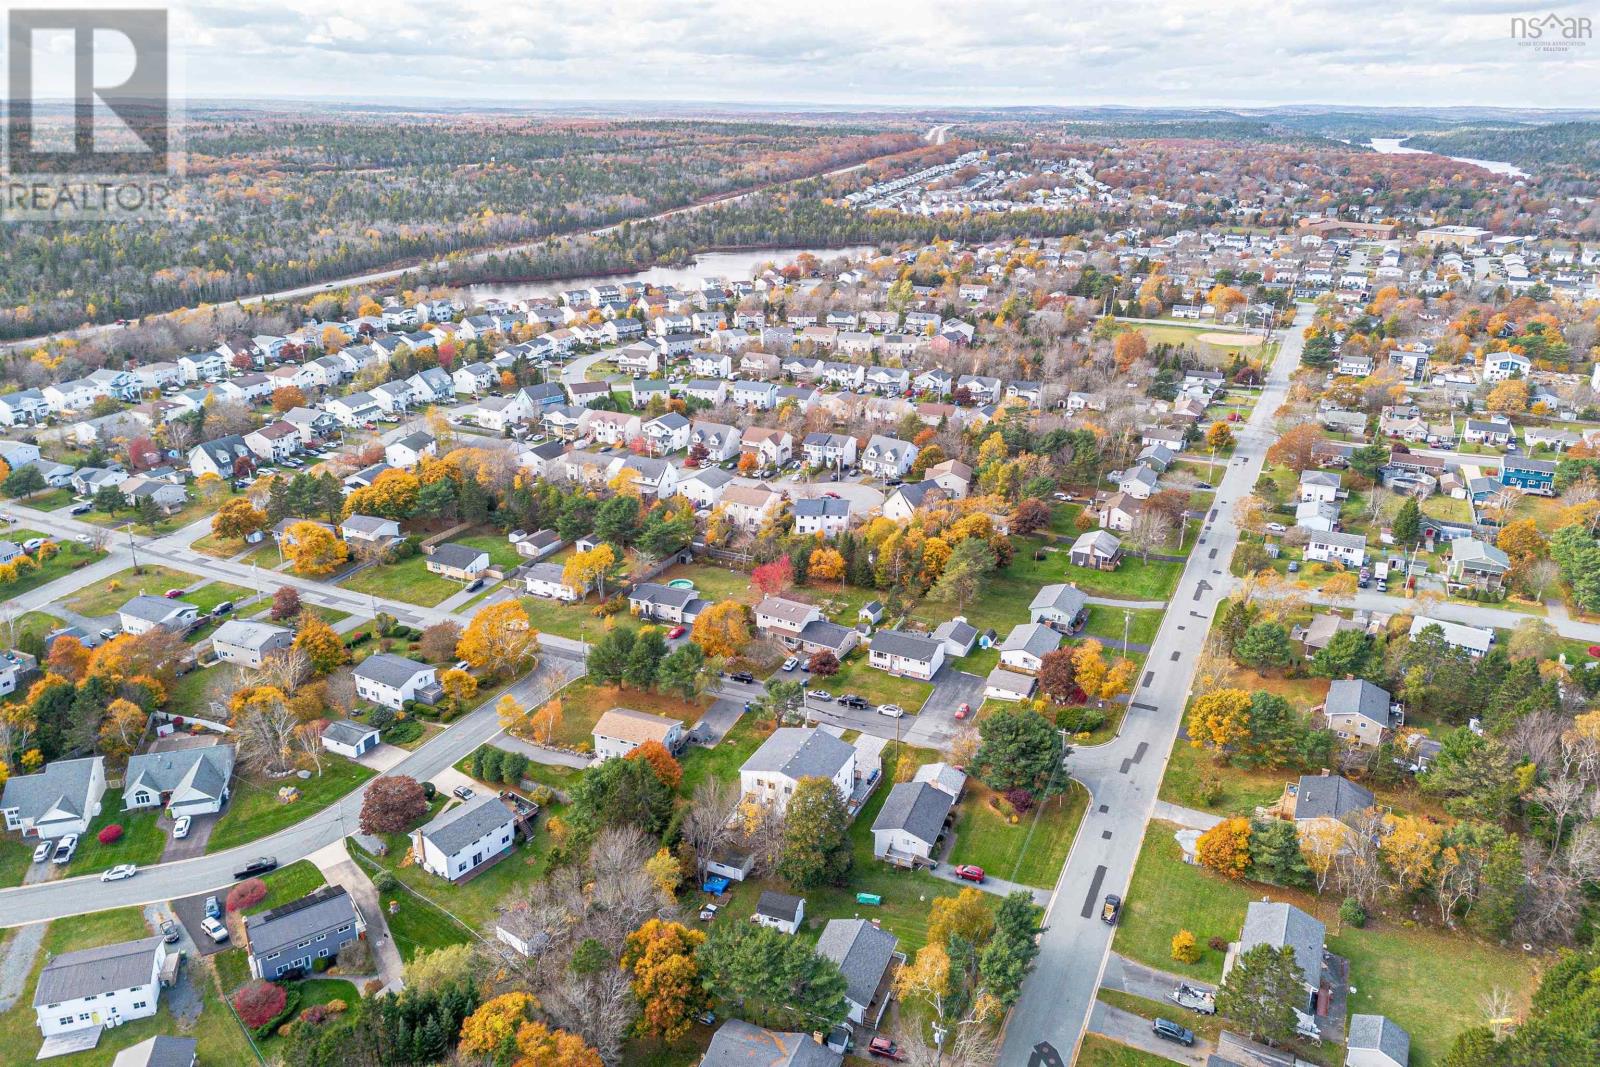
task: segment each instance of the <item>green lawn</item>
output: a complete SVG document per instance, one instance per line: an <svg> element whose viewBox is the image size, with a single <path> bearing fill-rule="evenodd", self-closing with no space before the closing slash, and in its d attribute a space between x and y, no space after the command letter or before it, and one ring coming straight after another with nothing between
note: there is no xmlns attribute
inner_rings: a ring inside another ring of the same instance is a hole
<svg viewBox="0 0 1600 1067"><path fill-rule="evenodd" d="M321 872L310 860L300 860L261 876L268 889L268 893L262 900L242 911L246 915L254 915L299 899L325 885L326 881Z"/></svg>
<svg viewBox="0 0 1600 1067"><path fill-rule="evenodd" d="M676 564L652 580L660 585L678 579L687 579L694 582L696 590L701 597L712 602L733 599L753 605L761 599L761 595L754 587L747 572L711 563Z"/></svg>
<svg viewBox="0 0 1600 1067"><path fill-rule="evenodd" d="M873 705L897 704L909 714L916 714L933 689L931 683L898 677L870 666L867 651L863 646L848 656L838 673L829 678L813 678L812 687L822 689L834 694L852 693L862 696Z"/></svg>
<svg viewBox="0 0 1600 1067"><path fill-rule="evenodd" d="M103 557L105 553L74 541L57 541L61 550L54 556L36 568L24 571L12 582L0 585L0 596L8 600L58 579ZM44 535L31 531L21 530L4 531L4 537L19 544L32 537Z"/></svg>
<svg viewBox="0 0 1600 1067"><path fill-rule="evenodd" d="M301 1010L316 1005L326 1004L334 1000L342 1000L347 1006L347 1010L359 1011L361 1004L360 995L355 985L347 980L334 978L312 978L289 983L288 987L299 994L299 1005ZM273 1034L257 1043L262 1056L268 1063L280 1062L288 1050L289 1038Z"/></svg>
<svg viewBox="0 0 1600 1067"><path fill-rule="evenodd" d="M226 950L210 957L216 970L218 982L224 994L230 994L251 979L247 950L241 947Z"/></svg>
<svg viewBox="0 0 1600 1067"><path fill-rule="evenodd" d="M207 852L221 851L276 832L321 810L359 786L374 774L371 769L334 755L324 756L322 773L305 780L294 778L282 781L258 780L242 775L236 777L229 805L214 829L207 845ZM277 789L286 784L298 788L302 795L294 803L284 804L278 800Z"/></svg>
<svg viewBox="0 0 1600 1067"><path fill-rule="evenodd" d="M202 614L210 613L221 603L232 600L236 606L246 598L254 594L254 590L222 581L213 581L198 589L186 594L180 599L196 606Z"/></svg>
<svg viewBox="0 0 1600 1067"><path fill-rule="evenodd" d="M137 570L129 568L84 588L65 602L68 608L83 615L102 616L113 614L124 604L138 594L161 595L169 588L186 588L199 580L196 576L157 565L146 565Z"/></svg>
<svg viewBox="0 0 1600 1067"><path fill-rule="evenodd" d="M1224 1024L1217 1016L1204 1016L1176 1009L1170 1002L1155 1000L1118 990L1102 988L1097 991L1096 997L1107 1004L1147 1019L1164 1018L1178 1022L1191 1030L1202 1039L1215 1043Z"/></svg>
<svg viewBox="0 0 1600 1067"><path fill-rule="evenodd" d="M949 860L953 863L979 865L989 874L1006 880L1047 889L1054 886L1078 830L1087 801L1086 790L1072 781L1064 794L1052 798L1013 824L989 803L995 795L975 781L970 783L961 804L956 844Z"/></svg>
<svg viewBox="0 0 1600 1067"><path fill-rule="evenodd" d="M1187 741L1179 740L1175 744L1159 793L1160 799L1184 806L1230 814L1249 814L1256 806L1269 805L1282 795L1284 783L1299 776L1291 771L1250 771L1230 766L1218 766L1209 752L1192 747ZM1200 795L1207 779L1214 779L1222 785L1221 797L1215 805L1205 805Z"/></svg>
<svg viewBox="0 0 1600 1067"><path fill-rule="evenodd" d="M1074 1067L1169 1067L1173 1061L1093 1033L1084 1035Z"/></svg>
<svg viewBox="0 0 1600 1067"><path fill-rule="evenodd" d="M73 501L73 493L71 489L66 487L62 487L38 493L28 497L21 501L25 506L45 511L53 511L70 505Z"/></svg>
<svg viewBox="0 0 1600 1067"><path fill-rule="evenodd" d="M434 894L441 888L456 889L441 880L414 867L398 868L398 861L406 855L406 846L401 845L397 857L391 840L391 856L378 859L357 848L352 852L371 876L386 868L397 875L406 886L380 895L386 921L397 948L405 960L410 962L418 953L469 942L470 935L429 901L440 899ZM519 864L520 852L503 861L495 868L460 888L484 887L492 884L501 894L510 888L505 871L514 871ZM425 900L410 889L415 881L431 891ZM435 884L427 885L419 879L429 879ZM458 903L453 899L445 906L452 906ZM391 835L403 841L405 835Z"/></svg>
<svg viewBox="0 0 1600 1067"><path fill-rule="evenodd" d="M684 773L680 786L681 795L690 796L700 782L712 777L737 782L739 767L756 751L771 732L769 724L755 722L753 715L744 715L715 747L691 746L681 758Z"/></svg>
<svg viewBox="0 0 1600 1067"><path fill-rule="evenodd" d="M569 604L538 597L524 596L519 599L528 614L531 627L541 633L549 633L575 640L596 641L603 632L603 622L592 613L595 603L593 599L577 604ZM627 622L619 621L619 625L632 625Z"/></svg>
<svg viewBox="0 0 1600 1067"><path fill-rule="evenodd" d="M1127 621L1127 638L1131 643L1148 645L1153 643L1164 613L1162 609L1137 609L1127 613L1129 618L1125 620L1125 610L1101 605L1090 605L1088 609L1088 620L1083 631L1086 635L1096 637L1109 649L1120 649Z"/></svg>
<svg viewBox="0 0 1600 1067"><path fill-rule="evenodd" d="M1327 938L1329 950L1350 960L1351 1012L1381 1012L1411 1033L1413 1067L1428 1067L1440 1063L1457 1033L1482 1021L1478 995L1499 986L1524 1002L1535 984L1536 961L1518 950L1498 948L1461 935L1424 927L1411 928L1373 922L1363 929L1345 927ZM1306 896L1255 883L1229 881L1200 867L1184 864L1170 823L1150 823L1115 937L1114 949L1148 965L1213 982L1220 980L1224 954L1204 947L1200 962L1190 966L1171 960L1170 939L1180 928L1192 931L1203 947L1210 937L1237 938L1248 902L1269 896L1313 911L1334 930L1333 897L1321 905Z"/></svg>
<svg viewBox="0 0 1600 1067"><path fill-rule="evenodd" d="M121 863L133 863L144 866L158 862L166 842L166 833L157 826L159 808L127 813L122 808L122 790L108 788L103 796L101 814L92 821L88 831L82 835L73 858L67 866L66 877L99 872ZM104 827L113 824L121 825L125 832L120 839L108 845L101 845L96 836Z"/></svg>
<svg viewBox="0 0 1600 1067"><path fill-rule="evenodd" d="M502 533L484 533L454 539L453 543L461 544L488 552L492 565L509 570L519 565L524 559Z"/></svg>
<svg viewBox="0 0 1600 1067"><path fill-rule="evenodd" d="M11 887L20 885L29 868L32 864L32 853L38 842L25 842L11 835L6 835L0 842L0 887Z"/></svg>
<svg viewBox="0 0 1600 1067"><path fill-rule="evenodd" d="M350 591L366 593L425 606L434 606L461 590L461 584L428 572L426 568L427 557L420 555L402 561L369 567L341 583L342 587Z"/></svg>

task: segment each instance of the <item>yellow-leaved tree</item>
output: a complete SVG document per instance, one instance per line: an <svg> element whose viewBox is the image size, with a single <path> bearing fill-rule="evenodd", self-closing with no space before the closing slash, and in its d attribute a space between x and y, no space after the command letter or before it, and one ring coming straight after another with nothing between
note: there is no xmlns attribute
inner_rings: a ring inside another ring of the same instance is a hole
<svg viewBox="0 0 1600 1067"><path fill-rule="evenodd" d="M297 573L308 575L324 575L334 570L348 558L348 548L333 532L321 524L309 521L300 521L287 528L282 544L286 555Z"/></svg>
<svg viewBox="0 0 1600 1067"><path fill-rule="evenodd" d="M1187 730L1192 747L1207 748L1224 756L1229 749L1249 735L1249 720L1250 694L1238 688L1221 688L1194 698L1189 714Z"/></svg>
<svg viewBox="0 0 1600 1067"><path fill-rule="evenodd" d="M488 605L480 609L463 632L457 646L457 654L473 667L499 677L529 665L539 651L538 633L532 628L526 611L518 601L511 600Z"/></svg>
<svg viewBox="0 0 1600 1067"><path fill-rule="evenodd" d="M615 551L609 544L602 543L589 550L574 553L563 566L562 575L563 583L578 593L581 600L591 586L595 587L601 600L605 600L605 586L606 578L617 561Z"/></svg>
<svg viewBox="0 0 1600 1067"><path fill-rule="evenodd" d="M696 952L706 939L706 934L674 922L653 918L628 935L620 963L623 969L633 974L633 990L640 1003L639 1027L642 1031L670 1043L682 1038L688 1031L694 1016L704 1009L707 1000ZM664 849L658 855L672 859L670 852Z"/></svg>
<svg viewBox="0 0 1600 1067"><path fill-rule="evenodd" d="M1230 878L1241 878L1249 870L1251 826L1249 819L1236 817L1221 822L1201 835L1196 843L1197 857L1201 864Z"/></svg>
<svg viewBox="0 0 1600 1067"><path fill-rule="evenodd" d="M749 643L751 634L745 605L735 600L724 600L703 611L697 618L693 626L691 639L710 658L729 658L739 655Z"/></svg>

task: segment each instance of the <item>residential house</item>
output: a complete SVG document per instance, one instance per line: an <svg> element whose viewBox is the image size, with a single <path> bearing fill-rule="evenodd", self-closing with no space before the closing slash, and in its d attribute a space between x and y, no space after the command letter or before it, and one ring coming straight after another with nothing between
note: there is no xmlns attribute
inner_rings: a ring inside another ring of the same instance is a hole
<svg viewBox="0 0 1600 1067"><path fill-rule="evenodd" d="M332 961L343 947L365 938L366 922L356 902L343 885L325 885L305 896L244 919L247 957L251 974L258 979L276 981L286 977L309 976L315 971L317 960Z"/></svg>
<svg viewBox="0 0 1600 1067"><path fill-rule="evenodd" d="M741 381L734 381L730 399L732 403L747 409L764 411L776 408L779 397L778 385L769 381Z"/></svg>
<svg viewBox="0 0 1600 1067"><path fill-rule="evenodd" d="M490 363L476 362L455 368L451 376L456 394L479 395L491 389L498 379L498 375Z"/></svg>
<svg viewBox="0 0 1600 1067"><path fill-rule="evenodd" d="M832 781L842 800L848 800L854 789L857 749L828 731L816 728L780 727L773 732L740 768L741 793L747 798L773 805L782 813L800 780L811 777L820 777Z"/></svg>
<svg viewBox="0 0 1600 1067"><path fill-rule="evenodd" d="M598 443L610 445L626 444L639 437L642 423L638 415L628 412L617 412L593 409L588 409L580 419L579 430Z"/></svg>
<svg viewBox="0 0 1600 1067"><path fill-rule="evenodd" d="M145 475L134 475L121 482L118 486L130 506L137 507L146 499L151 500L160 513L170 515L182 510L188 502L185 486Z"/></svg>
<svg viewBox="0 0 1600 1067"><path fill-rule="evenodd" d="M801 444L807 466L837 470L856 465L857 457L857 441L853 435L822 432L807 433Z"/></svg>
<svg viewBox="0 0 1600 1067"><path fill-rule="evenodd" d="M791 435L785 431L753 426L746 429L741 437L740 447L742 453L753 454L761 467L774 469L789 461L793 452L793 441Z"/></svg>
<svg viewBox="0 0 1600 1067"><path fill-rule="evenodd" d="M123 803L127 812L163 806L171 817L214 814L220 811L229 798L236 751L232 744L217 744L206 747L150 752L130 757L124 774Z"/></svg>
<svg viewBox="0 0 1600 1067"><path fill-rule="evenodd" d="M847 980L845 998L848 1018L854 1023L875 1027L890 998L891 968L898 954L896 936L864 919L829 919L816 946L817 955L833 961Z"/></svg>
<svg viewBox="0 0 1600 1067"><path fill-rule="evenodd" d="M1000 665L1011 670L1037 674L1041 667L1043 657L1060 647L1061 634L1045 623L1028 623L1015 626L1000 647Z"/></svg>
<svg viewBox="0 0 1600 1067"><path fill-rule="evenodd" d="M402 710L406 702L415 699L429 704L443 696L437 682L435 667L390 653L377 653L360 662L353 670L358 697L397 710Z"/></svg>
<svg viewBox="0 0 1600 1067"><path fill-rule="evenodd" d="M292 646L295 634L290 629L261 622L234 618L226 621L212 634L213 650L219 660L258 670L270 655Z"/></svg>
<svg viewBox="0 0 1600 1067"><path fill-rule="evenodd" d="M1490 354L1485 360L1482 372L1482 380L1491 383L1516 378L1526 379L1531 371L1532 363L1528 357L1519 353L1509 351Z"/></svg>
<svg viewBox="0 0 1600 1067"><path fill-rule="evenodd" d="M689 500L698 509L712 509L719 503L725 489L733 480L733 475L726 471L715 468L702 468L691 473L685 472L687 476L675 486L675 492Z"/></svg>
<svg viewBox="0 0 1600 1067"><path fill-rule="evenodd" d="M106 783L103 757L93 757L52 761L35 773L14 775L6 781L0 799L0 812L4 817L6 831L19 832L24 839L53 839L86 832L94 818L100 814Z"/></svg>
<svg viewBox="0 0 1600 1067"><path fill-rule="evenodd" d="M354 552L367 547L375 549L391 547L401 539L399 523L395 520L359 514L351 514L340 524L339 533Z"/></svg>
<svg viewBox="0 0 1600 1067"><path fill-rule="evenodd" d="M516 820L511 810L498 796L490 793L448 808L411 834L413 853L422 869L453 882L469 876L485 865L495 862L513 848Z"/></svg>
<svg viewBox="0 0 1600 1067"><path fill-rule="evenodd" d="M1158 488L1158 475L1150 468L1141 464L1124 471L1118 483L1119 493L1135 500L1147 500Z"/></svg>
<svg viewBox="0 0 1600 1067"><path fill-rule="evenodd" d="M194 1037L177 1037L166 1035L156 1035L128 1047L118 1052L110 1067L199 1067L196 1051L197 1041Z"/></svg>
<svg viewBox="0 0 1600 1067"><path fill-rule="evenodd" d="M732 459L739 454L741 434L735 427L696 419L691 425L689 449L693 450L697 445L705 449L708 460L715 462L724 462Z"/></svg>
<svg viewBox="0 0 1600 1067"><path fill-rule="evenodd" d="M770 890L763 890L750 921L790 935L795 934L804 922L805 898Z"/></svg>
<svg viewBox="0 0 1600 1067"><path fill-rule="evenodd" d="M1030 603L1030 621L1037 623L1044 623L1061 632L1069 634L1077 632L1087 620L1088 608L1088 597L1075 586L1068 584L1052 584L1041 587Z"/></svg>
<svg viewBox="0 0 1600 1067"><path fill-rule="evenodd" d="M190 470L197 478L210 473L226 480L248 476L256 468L257 456L241 435L228 435L198 445L191 449L188 458Z"/></svg>
<svg viewBox="0 0 1600 1067"><path fill-rule="evenodd" d="M1431 618L1424 615L1414 617L1409 636L1414 642L1418 636L1431 627L1438 627L1446 643L1452 647L1464 650L1473 658L1478 658L1487 653L1496 639L1493 630Z"/></svg>
<svg viewBox="0 0 1600 1067"><path fill-rule="evenodd" d="M1332 531L1312 531L1309 537L1304 553L1306 559L1322 562L1336 561L1350 567L1360 567L1366 562L1366 542L1363 534Z"/></svg>
<svg viewBox="0 0 1600 1067"><path fill-rule="evenodd" d="M243 436L243 441L257 460L264 464L280 464L301 452L302 444L299 429L291 423L280 420L268 424Z"/></svg>
<svg viewBox="0 0 1600 1067"><path fill-rule="evenodd" d="M227 360L221 352L214 349L206 352L181 355L176 361L184 382L193 382L219 378L226 373L228 366Z"/></svg>
<svg viewBox="0 0 1600 1067"><path fill-rule="evenodd" d="M385 446L385 461L393 467L410 469L414 467L425 457L435 456L438 451L437 441L433 435L425 431L418 431L406 435Z"/></svg>
<svg viewBox="0 0 1600 1067"><path fill-rule="evenodd" d="M1447 578L1450 585L1495 592L1501 588L1511 567L1508 555L1497 547L1473 537L1451 539L1448 550Z"/></svg>
<svg viewBox="0 0 1600 1067"><path fill-rule="evenodd" d="M368 392L357 392L347 396L331 398L324 402L325 409L343 426L354 428L373 423L382 412L374 398Z"/></svg>
<svg viewBox="0 0 1600 1067"><path fill-rule="evenodd" d="M979 407L998 403L1002 397L1002 384L999 378L974 375L961 375L955 383L955 393L960 394L964 391L969 398L969 402Z"/></svg>
<svg viewBox="0 0 1600 1067"><path fill-rule="evenodd" d="M1344 1067L1408 1067L1410 1043L1409 1033L1391 1020L1380 1014L1351 1014L1347 1035L1347 1054Z"/></svg>
<svg viewBox="0 0 1600 1067"><path fill-rule="evenodd" d="M689 447L691 434L691 422L684 416L675 412L670 412L643 424L640 431L648 445L652 455L660 456L685 450Z"/></svg>
<svg viewBox="0 0 1600 1067"><path fill-rule="evenodd" d="M1311 532L1325 533L1334 531L1339 523L1340 507L1335 503L1329 503L1312 500L1297 502L1295 513L1295 525Z"/></svg>
<svg viewBox="0 0 1600 1067"><path fill-rule="evenodd" d="M676 625L692 624L702 606L709 606L694 589L669 586L646 582L638 585L628 595L630 612L637 617Z"/></svg>
<svg viewBox="0 0 1600 1067"><path fill-rule="evenodd" d="M643 744L654 741L662 745L670 752L676 752L685 741L684 723L679 720L627 708L616 707L603 712L593 728L592 733L596 758L602 760L624 757Z"/></svg>
<svg viewBox="0 0 1600 1067"><path fill-rule="evenodd" d="M1343 742L1372 748L1389 739L1404 722L1403 712L1387 690L1362 679L1336 679L1331 684L1321 709L1329 727Z"/></svg>
<svg viewBox="0 0 1600 1067"><path fill-rule="evenodd" d="M1073 565L1101 570L1115 570L1119 566L1123 556L1122 544L1116 536L1105 530L1090 530L1080 535L1071 547L1069 557Z"/></svg>
<svg viewBox="0 0 1600 1067"><path fill-rule="evenodd" d="M1555 496L1554 482L1557 466L1553 461L1507 456L1503 462L1500 474L1500 485L1521 489L1525 492L1545 496Z"/></svg>
<svg viewBox="0 0 1600 1067"><path fill-rule="evenodd" d="M946 460L928 468L924 473L924 480L937 486L945 492L950 499L959 499L968 496L974 475L972 468L958 460Z"/></svg>
<svg viewBox="0 0 1600 1067"><path fill-rule="evenodd" d="M118 611L120 627L126 633L136 635L145 633L159 626L177 633L185 632L198 618L198 607L181 600L152 595L140 594L127 601Z"/></svg>
<svg viewBox="0 0 1600 1067"><path fill-rule="evenodd" d="M536 562L522 572L526 590L530 595L566 602L577 602L588 590L578 590L568 584L564 576L564 568L561 564L549 562Z"/></svg>
<svg viewBox="0 0 1600 1067"><path fill-rule="evenodd" d="M751 1024L737 1018L730 1018L721 1024L699 1062L699 1067L839 1067L842 1061L842 1053L831 1049L810 1034L771 1031Z"/></svg>
<svg viewBox="0 0 1600 1067"><path fill-rule="evenodd" d="M1300 475L1298 501L1304 502L1335 503L1341 488L1341 478L1339 474L1317 470L1305 470Z"/></svg>
<svg viewBox="0 0 1600 1067"><path fill-rule="evenodd" d="M1510 443L1514 437L1514 429L1508 419L1500 415L1488 420L1468 419L1462 438L1468 442L1503 446Z"/></svg>
<svg viewBox="0 0 1600 1067"><path fill-rule="evenodd" d="M794 520L794 532L798 534L819 534L828 539L846 531L849 526L849 502L838 498L823 496L812 498L803 498L793 502L791 510Z"/></svg>
<svg viewBox="0 0 1600 1067"><path fill-rule="evenodd" d="M942 623L933 630L933 637L944 644L947 657L958 658L968 655L976 643L979 635L977 629L966 621L965 617L957 616Z"/></svg>
<svg viewBox="0 0 1600 1067"><path fill-rule="evenodd" d="M37 981L32 1002L38 1028L46 1038L84 1030L118 1025L156 1015L168 951L162 937L147 938L61 953L44 964Z"/></svg>
<svg viewBox="0 0 1600 1067"><path fill-rule="evenodd" d="M794 643L808 623L825 618L820 609L814 605L800 601L774 595L765 597L754 609L754 621L757 631L766 636L774 637L788 644Z"/></svg>
<svg viewBox="0 0 1600 1067"><path fill-rule="evenodd" d="M1095 507L1098 520L1103 528L1124 533L1130 532L1144 509L1143 502L1122 491L1118 491L1099 501Z"/></svg>
<svg viewBox="0 0 1600 1067"><path fill-rule="evenodd" d="M1254 947L1264 944L1276 950L1291 949L1300 971L1304 990L1294 1006L1298 1012L1314 1014L1316 996L1321 984L1325 935L1323 923L1291 904L1262 901L1250 901L1239 940L1228 946L1223 972L1225 978L1239 957Z"/></svg>
<svg viewBox="0 0 1600 1067"><path fill-rule="evenodd" d="M458 543L448 542L434 546L432 552L426 556L426 569L431 573L438 574L457 581L470 582L482 576L489 569L490 557L486 550Z"/></svg>
<svg viewBox="0 0 1600 1067"><path fill-rule="evenodd" d="M729 484L722 492L719 505L723 508L725 517L734 525L747 532L755 533L778 512L782 499L780 495L763 486L750 486Z"/></svg>
<svg viewBox="0 0 1600 1067"><path fill-rule="evenodd" d="M948 494L935 483L928 480L917 483L906 483L892 488L885 500L882 510L884 517L900 522L909 521L920 507L948 498Z"/></svg>
<svg viewBox="0 0 1600 1067"><path fill-rule="evenodd" d="M871 827L875 857L906 866L932 863L955 802L954 796L927 782L900 782L891 789Z"/></svg>
<svg viewBox="0 0 1600 1067"><path fill-rule="evenodd" d="M881 435L873 435L859 457L860 468L867 474L887 480L903 478L915 463L918 450L916 446L909 442Z"/></svg>
<svg viewBox="0 0 1600 1067"><path fill-rule="evenodd" d="M39 389L29 388L6 394L0 396L0 423L9 427L40 424L50 414L51 405Z"/></svg>
<svg viewBox="0 0 1600 1067"><path fill-rule="evenodd" d="M329 722L321 732L320 739L324 750L354 760L375 748L380 742L380 731L375 727L345 719L336 719Z"/></svg>
<svg viewBox="0 0 1600 1067"><path fill-rule="evenodd" d="M927 635L895 630L880 630L873 635L869 647L869 662L873 667L895 675L925 681L930 680L944 662L945 650L943 642Z"/></svg>

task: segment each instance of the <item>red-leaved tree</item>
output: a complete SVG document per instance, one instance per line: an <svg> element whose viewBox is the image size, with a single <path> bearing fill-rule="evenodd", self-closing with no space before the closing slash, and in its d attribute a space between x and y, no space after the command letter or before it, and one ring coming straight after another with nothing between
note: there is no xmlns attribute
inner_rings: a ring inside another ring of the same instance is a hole
<svg viewBox="0 0 1600 1067"><path fill-rule="evenodd" d="M96 835L100 844L107 845L114 843L123 836L124 831L122 825L113 823L102 828Z"/></svg>
<svg viewBox="0 0 1600 1067"><path fill-rule="evenodd" d="M247 984L234 995L233 1006L246 1026L255 1029L263 1026L275 1019L284 1010L287 999L286 991L281 987L270 982L258 979Z"/></svg>
<svg viewBox="0 0 1600 1067"><path fill-rule="evenodd" d="M268 888L260 878L250 878L235 885L229 892L226 899L226 909L230 912L238 912L257 904L267 896Z"/></svg>
<svg viewBox="0 0 1600 1067"><path fill-rule="evenodd" d="M785 554L770 562L756 567L752 572L752 584L765 596L773 596L783 593L794 585L794 572L790 556Z"/></svg>
<svg viewBox="0 0 1600 1067"><path fill-rule="evenodd" d="M428 803L423 787L413 778L401 775L379 777L367 786L364 796L359 821L362 832L369 834L401 833L410 830L427 812Z"/></svg>

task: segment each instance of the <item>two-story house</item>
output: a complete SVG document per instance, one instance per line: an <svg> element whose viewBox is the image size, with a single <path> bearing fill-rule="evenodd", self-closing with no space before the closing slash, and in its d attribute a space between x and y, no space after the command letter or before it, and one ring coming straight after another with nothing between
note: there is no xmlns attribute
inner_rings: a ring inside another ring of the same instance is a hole
<svg viewBox="0 0 1600 1067"><path fill-rule="evenodd" d="M270 981L313 974L317 960L333 961L342 948L365 937L366 922L357 904L342 885L326 885L301 898L244 918L249 969L254 977Z"/></svg>

